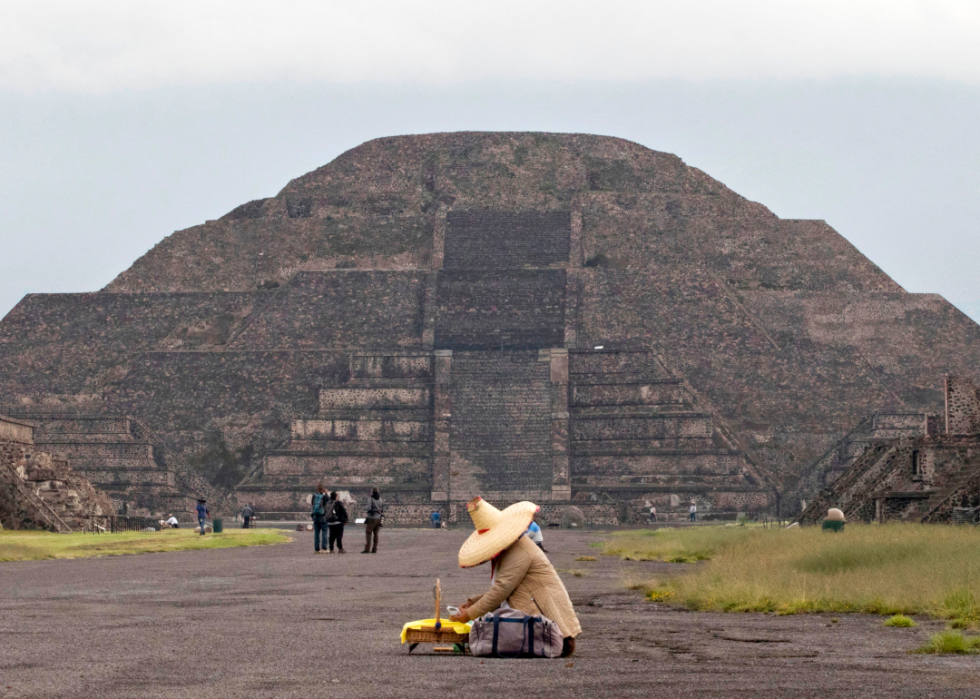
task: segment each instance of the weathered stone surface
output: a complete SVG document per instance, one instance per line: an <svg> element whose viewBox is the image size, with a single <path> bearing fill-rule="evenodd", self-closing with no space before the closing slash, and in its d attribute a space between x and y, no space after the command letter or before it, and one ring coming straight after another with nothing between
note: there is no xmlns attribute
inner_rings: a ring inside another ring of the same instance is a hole
<svg viewBox="0 0 980 699"><path fill-rule="evenodd" d="M877 434L851 462L850 467L819 494L801 515L801 522L818 523L830 507L839 507L850 520L883 522L893 520L916 522L955 522L976 523L980 515L980 403L977 399L980 392L975 384L956 376L948 376L944 382L945 403L944 432L937 430L939 421L931 416L921 416L918 426L914 416L884 421L886 427L900 436Z"/></svg>
<svg viewBox="0 0 980 699"><path fill-rule="evenodd" d="M107 496L93 487L90 481L73 471L67 461L55 457L34 443L34 427L29 423L0 415L0 525L7 528L40 528L63 532L91 529L91 518L111 514L115 509Z"/></svg>

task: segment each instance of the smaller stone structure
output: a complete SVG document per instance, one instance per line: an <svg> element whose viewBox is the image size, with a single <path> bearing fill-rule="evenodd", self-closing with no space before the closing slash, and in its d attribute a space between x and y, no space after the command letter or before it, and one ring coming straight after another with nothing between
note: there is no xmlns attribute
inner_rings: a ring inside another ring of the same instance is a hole
<svg viewBox="0 0 980 699"><path fill-rule="evenodd" d="M980 507L980 395L975 384L951 375L944 381L946 413L944 423L946 431L940 434L929 428L926 434L870 441L845 472L824 490L804 511L799 519L803 523L817 523L829 507L839 507L850 521L963 522L976 522Z"/></svg>
<svg viewBox="0 0 980 699"><path fill-rule="evenodd" d="M803 470L795 488L783 495L784 513L793 516L797 514L822 491L830 487L842 474L846 473L872 444L904 437L914 437L940 433L941 424L938 416L925 413L876 412L866 418Z"/></svg>
<svg viewBox="0 0 980 699"><path fill-rule="evenodd" d="M33 425L0 415L0 523L7 528L39 528L62 532L84 530L88 518L111 514L113 507L108 497L94 488L89 481L73 471L67 461L54 458L35 444Z"/></svg>
<svg viewBox="0 0 980 699"><path fill-rule="evenodd" d="M113 505L111 514L146 516L193 511L193 500L186 491L199 492L213 502L213 493L185 484L183 489L178 487L175 469L161 458L159 441L138 421L128 417L83 413L47 412L22 407L16 408L15 419L33 427L33 443L56 459L71 463L73 471L98 487L107 494Z"/></svg>

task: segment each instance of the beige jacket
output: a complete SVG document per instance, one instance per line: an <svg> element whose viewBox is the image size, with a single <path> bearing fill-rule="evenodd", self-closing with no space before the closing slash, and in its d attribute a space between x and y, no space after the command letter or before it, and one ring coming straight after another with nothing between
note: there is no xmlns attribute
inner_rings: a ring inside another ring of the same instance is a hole
<svg viewBox="0 0 980 699"><path fill-rule="evenodd" d="M542 614L557 623L565 637L574 637L581 633L581 627L566 589L551 563L539 547L524 535L501 554L491 589L485 593L467 600L470 606L465 610L471 620L493 611L506 600L511 607L530 615Z"/></svg>

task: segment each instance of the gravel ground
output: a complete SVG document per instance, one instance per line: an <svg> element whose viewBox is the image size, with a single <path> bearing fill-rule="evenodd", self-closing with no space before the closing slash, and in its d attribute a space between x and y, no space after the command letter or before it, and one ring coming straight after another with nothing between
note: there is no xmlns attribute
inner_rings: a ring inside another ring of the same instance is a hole
<svg viewBox="0 0 980 699"><path fill-rule="evenodd" d="M601 535L587 532L545 532L552 559L566 582L584 627L576 656L568 660L497 660L435 655L424 645L411 656L397 639L403 622L431 615L433 578L440 575L446 603L455 603L489 585L489 567L460 571L454 557L466 531L384 530L380 554L360 556L361 528L348 527L349 555L312 556L312 535L301 534L293 543L272 546L89 559L0 564L0 699L10 697L317 698L584 696L747 697L977 697L980 693L980 657L938 657L907 654L943 624L925 621L916 629L884 629L881 618L844 615L835 623L826 615L782 617L754 614L689 613L654 604L625 589L624 580L671 573L677 565L621 561L601 556L597 562L574 562Z"/></svg>

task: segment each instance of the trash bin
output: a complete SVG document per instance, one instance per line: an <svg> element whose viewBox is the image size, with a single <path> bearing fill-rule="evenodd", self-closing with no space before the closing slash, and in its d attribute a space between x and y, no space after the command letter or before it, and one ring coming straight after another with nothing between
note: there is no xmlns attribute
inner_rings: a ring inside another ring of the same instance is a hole
<svg viewBox="0 0 980 699"><path fill-rule="evenodd" d="M223 522L222 518L213 518L213 533L217 534L223 532Z"/></svg>

